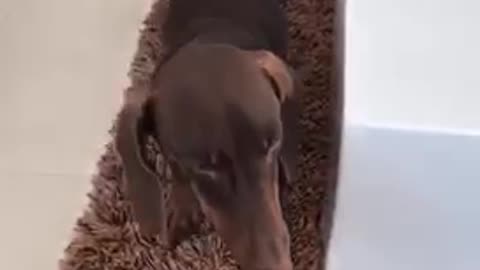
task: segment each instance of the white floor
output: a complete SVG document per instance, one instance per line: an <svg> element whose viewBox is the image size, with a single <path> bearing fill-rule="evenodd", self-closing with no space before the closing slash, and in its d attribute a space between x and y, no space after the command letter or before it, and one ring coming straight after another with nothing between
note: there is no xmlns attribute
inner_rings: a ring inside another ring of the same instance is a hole
<svg viewBox="0 0 480 270"><path fill-rule="evenodd" d="M0 214L0 269L23 270L42 269L56 269L57 261L86 200L86 193L90 187L90 175L101 152L114 115L121 100L121 89L128 83L126 74L136 46L138 30L145 13L150 4L150 0L118 0L112 1L90 0L0 0Z"/></svg>

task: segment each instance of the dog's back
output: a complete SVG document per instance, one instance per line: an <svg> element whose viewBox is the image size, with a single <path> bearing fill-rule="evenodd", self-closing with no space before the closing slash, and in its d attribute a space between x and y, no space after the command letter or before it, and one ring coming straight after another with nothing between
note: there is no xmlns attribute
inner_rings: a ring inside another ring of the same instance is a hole
<svg viewBox="0 0 480 270"><path fill-rule="evenodd" d="M171 0L169 13L164 28L165 42L172 51L195 39L202 38L204 42L214 42L227 43L245 49L265 49L273 52L279 56L285 59L287 48L287 21L280 4L282 0Z"/></svg>

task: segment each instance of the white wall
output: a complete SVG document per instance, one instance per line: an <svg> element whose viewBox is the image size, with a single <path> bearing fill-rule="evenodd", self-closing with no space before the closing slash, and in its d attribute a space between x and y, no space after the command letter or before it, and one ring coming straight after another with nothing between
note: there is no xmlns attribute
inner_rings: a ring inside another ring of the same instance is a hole
<svg viewBox="0 0 480 270"><path fill-rule="evenodd" d="M480 2L473 0L352 0L347 2L346 81L346 116L349 121L364 124L447 129L464 129L468 133L480 130L480 77L478 73L480 60L480 45L479 18Z"/></svg>

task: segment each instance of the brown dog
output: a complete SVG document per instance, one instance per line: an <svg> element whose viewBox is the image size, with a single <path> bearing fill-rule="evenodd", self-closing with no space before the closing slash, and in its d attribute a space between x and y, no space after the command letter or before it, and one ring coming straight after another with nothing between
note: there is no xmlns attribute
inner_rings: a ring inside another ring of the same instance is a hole
<svg viewBox="0 0 480 270"><path fill-rule="evenodd" d="M264 270L292 270L288 231L282 215L279 192L295 175L297 142L296 111L293 74L284 61L287 45L286 20L276 0L171 0L169 13L164 28L166 46L171 48L169 56L156 73L152 81L150 93L128 93L119 118L116 145L124 165L127 192L142 232L146 234L157 234L174 245L182 239L181 235L200 209L213 224L243 269ZM175 207L172 218L168 220L164 203L155 174L145 163L140 147L145 132L153 133L160 145L174 176L172 196Z"/></svg>

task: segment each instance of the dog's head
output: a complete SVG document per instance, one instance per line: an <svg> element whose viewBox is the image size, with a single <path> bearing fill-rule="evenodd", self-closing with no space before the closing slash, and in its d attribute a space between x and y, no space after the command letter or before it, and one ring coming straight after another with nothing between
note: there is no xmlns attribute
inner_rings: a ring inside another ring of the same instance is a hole
<svg viewBox="0 0 480 270"><path fill-rule="evenodd" d="M194 44L181 49L158 72L152 83L153 94L147 95L135 93L128 97L119 119L116 145L124 163L128 193L133 204L135 215L144 234L159 233L163 237L172 237L171 233L192 212L184 209L194 208L196 203L224 240L243 269L270 269L291 270L289 235L282 213L279 195L279 186L290 178L291 163L287 165L281 151L285 133L282 121L282 105L292 96L294 87L293 75L285 63L273 54L266 51L247 51L224 45L202 45ZM178 201L188 205L175 205L183 209L177 216L177 222L167 222L163 203L154 175L145 164L139 147L144 129L150 129L157 139L171 167L176 181L183 180L175 183L181 194L191 194Z"/></svg>

